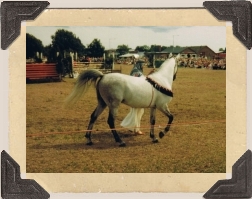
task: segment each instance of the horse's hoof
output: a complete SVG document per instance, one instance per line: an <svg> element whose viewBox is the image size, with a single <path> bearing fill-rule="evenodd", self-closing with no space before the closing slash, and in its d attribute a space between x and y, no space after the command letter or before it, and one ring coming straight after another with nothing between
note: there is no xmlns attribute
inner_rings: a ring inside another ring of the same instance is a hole
<svg viewBox="0 0 252 199"><path fill-rule="evenodd" d="M159 137L162 138L163 138L165 134L161 131L159 134Z"/></svg>
<svg viewBox="0 0 252 199"><path fill-rule="evenodd" d="M93 142L89 142L87 143L85 144L89 146L93 145Z"/></svg>
<svg viewBox="0 0 252 199"><path fill-rule="evenodd" d="M153 143L158 143L158 139L154 139L156 140L152 140Z"/></svg>
<svg viewBox="0 0 252 199"><path fill-rule="evenodd" d="M119 147L125 147L127 145L123 142L119 144Z"/></svg>

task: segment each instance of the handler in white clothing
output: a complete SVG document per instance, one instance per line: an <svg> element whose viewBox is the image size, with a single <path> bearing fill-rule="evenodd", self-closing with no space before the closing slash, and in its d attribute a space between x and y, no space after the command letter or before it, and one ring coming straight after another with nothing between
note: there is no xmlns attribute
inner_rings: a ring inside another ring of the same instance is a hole
<svg viewBox="0 0 252 199"><path fill-rule="evenodd" d="M135 133L137 135L143 135L143 133L140 129L140 123L142 116L144 112L144 108L131 108L129 113L128 114L121 123L121 126L129 129ZM142 69L143 62L141 61L137 61L134 65L134 66L130 74L131 76L142 77L140 78L144 77L143 72L143 67Z"/></svg>

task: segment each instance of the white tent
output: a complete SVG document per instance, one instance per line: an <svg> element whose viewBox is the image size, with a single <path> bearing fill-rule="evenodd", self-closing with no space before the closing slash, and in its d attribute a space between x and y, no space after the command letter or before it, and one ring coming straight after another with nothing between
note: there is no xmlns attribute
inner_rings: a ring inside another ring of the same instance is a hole
<svg viewBox="0 0 252 199"><path fill-rule="evenodd" d="M126 57L130 57L139 58L139 55L138 54L134 54L129 53L125 54L120 56L118 56L122 58Z"/></svg>

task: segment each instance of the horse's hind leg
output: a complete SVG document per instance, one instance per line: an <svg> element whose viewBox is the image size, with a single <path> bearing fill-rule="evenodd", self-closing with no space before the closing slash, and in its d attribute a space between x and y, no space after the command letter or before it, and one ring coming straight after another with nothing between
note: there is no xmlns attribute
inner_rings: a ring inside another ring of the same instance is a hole
<svg viewBox="0 0 252 199"><path fill-rule="evenodd" d="M162 112L169 118L168 123L163 132L162 131L159 133L159 137L161 138L169 131L171 124L173 120L173 116L169 110L167 104L164 110L163 108L161 111Z"/></svg>
<svg viewBox="0 0 252 199"><path fill-rule="evenodd" d="M115 139L115 141L119 143L119 147L123 147L127 145L123 142L115 129L115 119L117 112L117 108L110 108L109 113L109 114L107 122L108 123L113 135Z"/></svg>
<svg viewBox="0 0 252 199"><path fill-rule="evenodd" d="M91 131L92 130L94 123L97 119L98 117L103 111L106 107L106 104L99 103L98 105L91 115L91 117L89 122L88 129L86 130L90 130L90 131L87 131L85 136L87 139L87 145L92 145L93 143L91 139Z"/></svg>
<svg viewBox="0 0 252 199"><path fill-rule="evenodd" d="M154 132L155 120L156 108L151 108L150 117L150 122L151 126L150 133L150 137L152 138L152 142L155 143L159 142L157 141L159 140L155 137Z"/></svg>

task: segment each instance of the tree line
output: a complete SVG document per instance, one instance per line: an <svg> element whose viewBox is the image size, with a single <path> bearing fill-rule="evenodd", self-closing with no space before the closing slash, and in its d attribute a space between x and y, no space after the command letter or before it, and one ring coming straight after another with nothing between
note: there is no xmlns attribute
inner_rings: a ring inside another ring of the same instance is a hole
<svg viewBox="0 0 252 199"><path fill-rule="evenodd" d="M53 62L57 61L57 56L64 57L70 54L70 52L77 52L78 57L88 56L89 57L103 57L104 51L105 53L105 48L102 44L100 40L96 38L87 46L83 45L80 39L72 32L63 29L59 29L51 37L52 40L50 45L43 46L42 41L34 36L26 32L26 59L33 58L38 62L42 61L38 55L38 53L42 53L43 55L47 57L48 62ZM137 46L134 51L145 52L158 52L164 50L167 46L152 45L150 46L145 45L141 46ZM130 49L129 45L121 44L123 45L118 45L116 51L119 56L128 53Z"/></svg>
<svg viewBox="0 0 252 199"><path fill-rule="evenodd" d="M44 47L42 43L39 39L28 33L26 33L26 59L33 58L36 60L40 60L37 53L43 53L43 55L47 57L48 62L53 62L57 61L57 56L64 57L69 56L71 51L73 53L77 52L78 56L91 55L96 56L94 57L102 56L105 48L101 45L101 43L98 39L94 39L87 47L83 45L81 41L76 35L69 31L63 29L59 29L51 37L52 40L50 45L45 46Z"/></svg>
<svg viewBox="0 0 252 199"><path fill-rule="evenodd" d="M50 45L43 46L42 41L27 32L26 37L26 59L33 58L37 63L42 61L38 55L38 53L42 53L46 57L48 62L57 62L58 57L69 57L70 52L78 54L78 57L103 57L104 51L105 53L105 48L102 44L100 40L96 38L87 46L83 45L81 41L73 32L62 29L58 29L51 37L52 40ZM149 46L145 45L135 47L135 51L140 52L160 52L169 47L167 46L155 45ZM131 48L127 45L123 44L117 46L116 52L118 56L128 53ZM226 50L221 48L219 49L225 52ZM180 47L179 45L175 47Z"/></svg>

